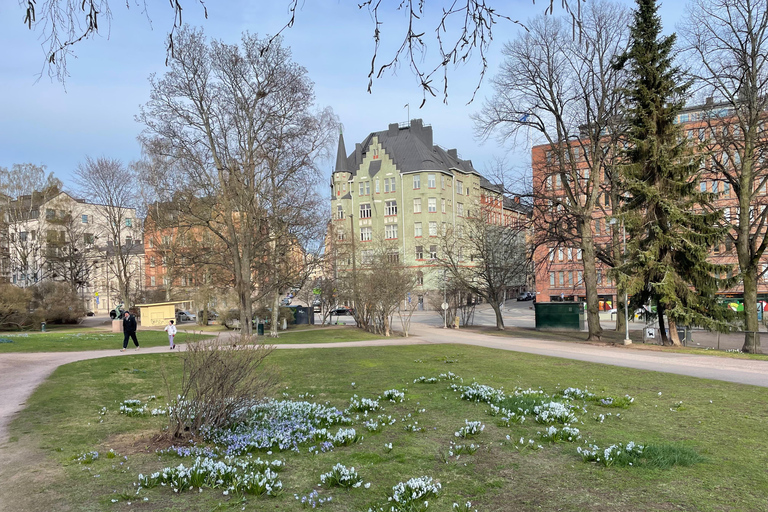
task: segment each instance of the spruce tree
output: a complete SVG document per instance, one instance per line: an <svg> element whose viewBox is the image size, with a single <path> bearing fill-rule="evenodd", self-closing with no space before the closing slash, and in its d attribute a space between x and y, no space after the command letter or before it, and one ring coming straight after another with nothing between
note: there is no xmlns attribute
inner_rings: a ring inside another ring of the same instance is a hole
<svg viewBox="0 0 768 512"><path fill-rule="evenodd" d="M664 314L669 319L672 344L680 344L675 329L676 325L695 325L710 328L723 328L730 312L716 302L716 292L725 281L719 278L729 268L707 261L710 248L721 241L725 233L719 226L721 212L707 208L714 196L699 190L698 175L701 159L695 155L691 144L675 121L684 104L689 84L682 82L680 70L673 65L672 57L675 35L661 37L662 27L655 0L638 0L631 30L631 46L619 64L628 66L630 77L627 93L629 142L626 153L626 164L622 169L628 193L623 210L623 217L630 237L627 262L620 271L626 278L633 305L640 306L650 301L657 307L662 343L668 344L664 322Z"/></svg>

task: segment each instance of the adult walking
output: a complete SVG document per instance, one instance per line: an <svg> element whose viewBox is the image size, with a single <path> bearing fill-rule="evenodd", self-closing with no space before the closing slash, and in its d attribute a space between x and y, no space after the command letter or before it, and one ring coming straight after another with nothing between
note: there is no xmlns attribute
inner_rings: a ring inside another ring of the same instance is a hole
<svg viewBox="0 0 768 512"><path fill-rule="evenodd" d="M123 330L124 336L123 347L120 352L125 352L127 348L129 338L131 338L136 347L136 351L140 349L136 334L137 326L136 318L127 311L124 313L123 324Z"/></svg>

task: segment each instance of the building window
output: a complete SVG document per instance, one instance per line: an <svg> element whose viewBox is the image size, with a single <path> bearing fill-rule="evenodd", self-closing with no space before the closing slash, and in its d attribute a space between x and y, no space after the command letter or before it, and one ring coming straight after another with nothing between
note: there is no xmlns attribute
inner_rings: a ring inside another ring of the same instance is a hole
<svg viewBox="0 0 768 512"><path fill-rule="evenodd" d="M561 271L557 274L559 274L559 284L561 287L564 286L564 273L565 272Z"/></svg>
<svg viewBox="0 0 768 512"><path fill-rule="evenodd" d="M337 232L337 240L340 241L344 241L345 239L345 233L343 230L339 229Z"/></svg>
<svg viewBox="0 0 768 512"><path fill-rule="evenodd" d="M88 215L85 215L85 214L81 216L81 221L83 224L87 224L88 222Z"/></svg>
<svg viewBox="0 0 768 512"><path fill-rule="evenodd" d="M563 250L562 248L558 248L558 261L563 261L564 257L563 256Z"/></svg>
<svg viewBox="0 0 768 512"><path fill-rule="evenodd" d="M385 215L390 216L398 215L397 214L397 206L396 201L392 200L393 201L386 201L385 206L386 204L385 211Z"/></svg>
<svg viewBox="0 0 768 512"><path fill-rule="evenodd" d="M364 195L365 186L364 188L364 182L361 181L359 184L359 195L362 196Z"/></svg>
<svg viewBox="0 0 768 512"><path fill-rule="evenodd" d="M460 195L461 195L464 193L463 182L457 180L456 183L456 193Z"/></svg>
<svg viewBox="0 0 768 512"><path fill-rule="evenodd" d="M436 213L437 209L436 204L437 204L436 199L437 198L428 198L428 212L431 213Z"/></svg>
<svg viewBox="0 0 768 512"><path fill-rule="evenodd" d="M414 198L413 203L413 213L421 213L421 198Z"/></svg>
<svg viewBox="0 0 768 512"><path fill-rule="evenodd" d="M384 178L384 192L386 193L391 192L395 192L396 190L396 185L395 178L393 177L391 178Z"/></svg>
<svg viewBox="0 0 768 512"><path fill-rule="evenodd" d="M576 252L576 257L578 261L581 261L582 259L582 249L578 248Z"/></svg>
<svg viewBox="0 0 768 512"><path fill-rule="evenodd" d="M433 222L429 222L429 236L436 236L437 234L437 222L431 221Z"/></svg>
<svg viewBox="0 0 768 512"><path fill-rule="evenodd" d="M26 242L28 238L28 233L26 232L20 232L18 238L20 243L21 242Z"/></svg>
<svg viewBox="0 0 768 512"><path fill-rule="evenodd" d="M380 193L380 182L377 178L375 181L375 192L376 194Z"/></svg>
<svg viewBox="0 0 768 512"><path fill-rule="evenodd" d="M422 237L422 223L420 222L415 222L414 225L414 236L417 237Z"/></svg>
<svg viewBox="0 0 768 512"><path fill-rule="evenodd" d="M719 182L717 181L712 181L712 187L711 185L712 191L712 193L715 194L719 193Z"/></svg>
<svg viewBox="0 0 768 512"><path fill-rule="evenodd" d="M441 198L441 210L444 215L446 212L446 200L445 198Z"/></svg>
<svg viewBox="0 0 768 512"><path fill-rule="evenodd" d="M577 274L577 285L581 286L583 283L583 271L578 271Z"/></svg>
<svg viewBox="0 0 768 512"><path fill-rule="evenodd" d="M550 272L550 286L554 286L555 284L555 272Z"/></svg>
<svg viewBox="0 0 768 512"><path fill-rule="evenodd" d="M431 189L436 188L436 183L435 174L428 174L428 189L429 187Z"/></svg>
<svg viewBox="0 0 768 512"><path fill-rule="evenodd" d="M399 258L399 252L395 251L389 251L387 255L387 261L390 263L399 263L400 259Z"/></svg>
<svg viewBox="0 0 768 512"><path fill-rule="evenodd" d="M730 195L730 183L726 181L724 181L723 184L723 194L725 197L729 197Z"/></svg>
<svg viewBox="0 0 768 512"><path fill-rule="evenodd" d="M569 247L568 249L567 247L567 259L568 261L572 261L573 259L573 249Z"/></svg>
<svg viewBox="0 0 768 512"><path fill-rule="evenodd" d="M153 248L154 246L153 238L152 240L151 237L148 241L148 246L149 248Z"/></svg>
<svg viewBox="0 0 768 512"><path fill-rule="evenodd" d="M417 260L419 260L423 259L423 246L422 246L418 245L420 246L415 246L415 256Z"/></svg>
<svg viewBox="0 0 768 512"><path fill-rule="evenodd" d="M337 219L341 220L344 219L344 215L343 206L341 205L337 205Z"/></svg>
<svg viewBox="0 0 768 512"><path fill-rule="evenodd" d="M570 271L568 273L568 286L571 287L573 286L573 273L574 272Z"/></svg>
<svg viewBox="0 0 768 512"><path fill-rule="evenodd" d="M55 217L55 210L51 209L46 209L46 219L54 219Z"/></svg>
<svg viewBox="0 0 768 512"><path fill-rule="evenodd" d="M369 265L371 264L373 260L373 256L374 252L371 250L365 250L361 251L361 260L363 265Z"/></svg>
<svg viewBox="0 0 768 512"><path fill-rule="evenodd" d="M420 286L423 286L424 280L422 271L417 271L416 276L416 284Z"/></svg>
<svg viewBox="0 0 768 512"><path fill-rule="evenodd" d="M150 267L153 268L156 266L156 262L155 257L150 257Z"/></svg>
<svg viewBox="0 0 768 512"><path fill-rule="evenodd" d="M132 219L130 218L126 218L125 221L125 226L128 227L132 227Z"/></svg>
<svg viewBox="0 0 768 512"><path fill-rule="evenodd" d="M370 203L366 203L364 204L360 204L360 212L359 217L362 218L370 218L371 216L371 207Z"/></svg>
<svg viewBox="0 0 768 512"><path fill-rule="evenodd" d="M83 240L85 245L93 245L94 241L94 235L90 233L85 233L83 236Z"/></svg>
<svg viewBox="0 0 768 512"><path fill-rule="evenodd" d="M413 175L413 190L420 189L420 175L416 174L417 175Z"/></svg>
<svg viewBox="0 0 768 512"><path fill-rule="evenodd" d="M370 227L362 227L360 230L360 240L363 241L370 241L372 238L372 228Z"/></svg>
<svg viewBox="0 0 768 512"><path fill-rule="evenodd" d="M459 217L463 217L464 215L464 207L463 203L456 203L457 209L457 214Z"/></svg>
<svg viewBox="0 0 768 512"><path fill-rule="evenodd" d="M389 178L384 178L384 191L385 193L389 193L390 191L390 183Z"/></svg>
<svg viewBox="0 0 768 512"><path fill-rule="evenodd" d="M446 179L444 175L441 175L441 187L444 191L446 187Z"/></svg>
<svg viewBox="0 0 768 512"><path fill-rule="evenodd" d="M700 191L702 192L706 192L707 190L706 182L702 181L700 183Z"/></svg>
<svg viewBox="0 0 768 512"><path fill-rule="evenodd" d="M390 224L385 226L385 238L388 239L396 239L397 237L397 224Z"/></svg>
<svg viewBox="0 0 768 512"><path fill-rule="evenodd" d="M430 259L437 259L437 245L430 245Z"/></svg>
<svg viewBox="0 0 768 512"><path fill-rule="evenodd" d="M154 276L150 276L150 286L156 286L156 277Z"/></svg>
<svg viewBox="0 0 768 512"><path fill-rule="evenodd" d="M600 285L602 284L603 278L602 280L603 274L601 269L598 269L597 272L597 284Z"/></svg>

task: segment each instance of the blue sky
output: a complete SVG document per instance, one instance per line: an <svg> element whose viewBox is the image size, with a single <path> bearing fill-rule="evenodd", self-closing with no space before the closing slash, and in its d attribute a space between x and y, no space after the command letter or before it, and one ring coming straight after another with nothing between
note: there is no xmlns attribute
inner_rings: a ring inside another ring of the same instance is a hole
<svg viewBox="0 0 768 512"><path fill-rule="evenodd" d="M37 80L45 59L39 40L40 30L29 31L22 23L24 12L17 2L0 2L0 45L4 50L0 59L0 167L25 162L44 164L69 186L73 171L86 155L119 158L126 163L141 157L136 137L143 127L133 119L149 96L148 75L165 72L165 37L173 22L167 0L148 1L150 22L136 5L112 0L113 20L109 29L102 22L102 34L75 47L76 58L69 57L69 77L64 85L45 76ZM410 118L420 118L433 126L435 143L448 148L457 148L461 157L470 159L481 172L492 164L492 158L506 156L512 166L526 166L529 151L524 146L501 148L492 140L482 143L475 139L469 115L480 108L483 98L492 93L487 80L481 88L474 103L468 105L480 69L478 60L450 71L448 105L440 98L429 98L424 108L417 108L423 98L415 78L406 65L374 82L372 95L366 91L373 46L371 17L366 10L359 10L355 0L307 0L300 7L294 27L284 32L284 44L292 48L294 60L305 67L314 83L318 106L331 106L342 122L348 152L371 131L384 130L390 122L405 122L409 118L404 104L410 104ZM209 16L206 21L196 0L184 0L184 22L202 26L208 36L234 43L245 30L261 35L274 34L288 21L288 0L207 2ZM382 62L392 55L393 46L400 44L405 15L388 7L384 18ZM498 8L523 21L543 11L548 2L527 0L497 0ZM519 28L509 22L495 26L487 78L492 77L501 61L501 44L515 36ZM672 31L681 16L683 0L667 0L661 11L666 31ZM321 163L326 176L330 174L332 162ZM441 2L427 1L427 8L436 9ZM435 12L428 12L428 19L434 19ZM435 48L429 47L429 55L435 55ZM434 22L424 26L433 31Z"/></svg>

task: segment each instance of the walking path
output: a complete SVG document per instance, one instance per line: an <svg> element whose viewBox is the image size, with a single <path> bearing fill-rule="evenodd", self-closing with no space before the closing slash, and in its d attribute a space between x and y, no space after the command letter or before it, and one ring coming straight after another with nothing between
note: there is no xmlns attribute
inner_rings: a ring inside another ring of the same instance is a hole
<svg viewBox="0 0 768 512"><path fill-rule="evenodd" d="M425 344L462 344L564 358L638 369L664 372L759 386L768 387L768 361L763 361L640 350L619 346L615 347L497 336L419 325L415 325L414 337L353 342L277 345L276 349L335 349L355 347L393 346ZM7 353L0 355L0 443L7 439L7 427L14 415L24 408L26 401L36 387L44 381L60 365L89 359L150 353L168 353L167 347L153 347L125 353L105 350L61 353Z"/></svg>

